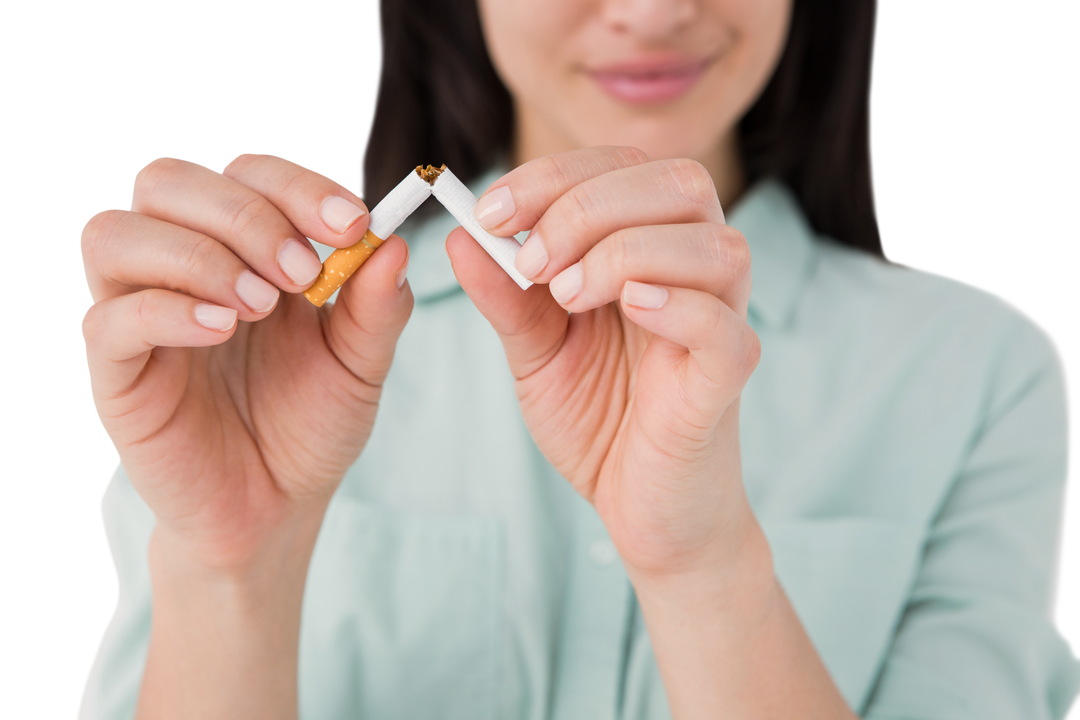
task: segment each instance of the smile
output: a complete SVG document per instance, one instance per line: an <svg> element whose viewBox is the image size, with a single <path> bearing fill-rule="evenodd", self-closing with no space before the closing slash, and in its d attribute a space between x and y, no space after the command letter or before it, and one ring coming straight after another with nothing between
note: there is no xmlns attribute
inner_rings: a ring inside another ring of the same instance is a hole
<svg viewBox="0 0 1080 720"><path fill-rule="evenodd" d="M678 60L627 62L594 69L586 68L584 72L612 97L623 102L637 105L656 104L672 101L687 93L705 73L713 59L709 58L702 60Z"/></svg>

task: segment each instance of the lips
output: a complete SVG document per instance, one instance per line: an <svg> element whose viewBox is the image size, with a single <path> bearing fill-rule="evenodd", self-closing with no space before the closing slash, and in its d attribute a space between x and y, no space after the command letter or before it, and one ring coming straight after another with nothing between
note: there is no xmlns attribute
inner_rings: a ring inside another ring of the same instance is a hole
<svg viewBox="0 0 1080 720"><path fill-rule="evenodd" d="M687 93L702 78L712 59L665 59L627 62L596 68L588 68L584 71L608 94L619 101L637 105L655 104L673 101Z"/></svg>

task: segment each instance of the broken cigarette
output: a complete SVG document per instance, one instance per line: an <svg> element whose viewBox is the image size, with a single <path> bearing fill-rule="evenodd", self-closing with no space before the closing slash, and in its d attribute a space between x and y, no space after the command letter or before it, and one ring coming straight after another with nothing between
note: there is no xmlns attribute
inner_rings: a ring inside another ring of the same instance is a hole
<svg viewBox="0 0 1080 720"><path fill-rule="evenodd" d="M436 168L429 165L411 172L379 203L371 210L369 227L363 238L351 247L335 250L324 263L322 271L312 286L302 293L311 302L319 308L432 193L523 290L533 284L515 269L514 260L521 245L513 238L502 238L487 233L474 217L473 212L477 199L459 179L444 166Z"/></svg>
<svg viewBox="0 0 1080 720"><path fill-rule="evenodd" d="M431 179L418 167L415 172L411 172L371 210L369 228L359 242L350 247L336 249L323 264L323 268L313 285L304 292L304 296L317 307L321 307L332 295L371 255L431 194Z"/></svg>
<svg viewBox="0 0 1080 720"><path fill-rule="evenodd" d="M494 236L486 231L475 218L474 209L478 200L472 193L450 170L443 166L432 187L432 193L446 208L461 225L507 273L522 290L526 289L533 284L516 269L514 262L521 245L515 238Z"/></svg>

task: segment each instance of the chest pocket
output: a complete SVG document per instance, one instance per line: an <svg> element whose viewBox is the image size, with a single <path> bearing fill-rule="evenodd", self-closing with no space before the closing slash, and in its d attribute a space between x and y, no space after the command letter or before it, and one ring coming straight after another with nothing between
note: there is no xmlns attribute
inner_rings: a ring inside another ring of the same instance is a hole
<svg viewBox="0 0 1080 720"><path fill-rule="evenodd" d="M847 702L857 710L862 706L889 647L896 625L905 606L920 561L924 534L921 527L878 519L845 517L839 518L761 521L773 552L776 574L820 656Z"/></svg>
<svg viewBox="0 0 1080 720"><path fill-rule="evenodd" d="M428 517L396 513L340 497L331 503L312 559L303 607L300 656L300 715L306 720L337 718L467 718L471 720L494 717L497 681L496 653L500 642L502 568L500 524L490 518Z"/></svg>

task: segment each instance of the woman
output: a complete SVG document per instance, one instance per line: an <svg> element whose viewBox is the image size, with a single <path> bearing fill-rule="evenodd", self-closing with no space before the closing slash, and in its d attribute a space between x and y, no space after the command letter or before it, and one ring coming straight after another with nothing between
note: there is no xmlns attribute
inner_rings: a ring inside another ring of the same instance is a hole
<svg viewBox="0 0 1080 720"><path fill-rule="evenodd" d="M1077 666L1048 619L1064 462L1063 384L1048 341L1016 313L975 291L884 263L872 210L866 128L873 5L835 0L480 1L384 5L385 59L379 105L366 163L367 198L376 200L414 164L444 162L484 193L475 215L497 235L531 230L516 263L537 285L524 293L446 216L432 215L389 240L321 312L299 296L320 268L304 237L340 248L356 243L367 227L366 205L338 184L278 158L242 155L220 174L176 160L155 161L138 176L132 211L99 214L83 234L94 304L85 327L98 410L124 461L106 499L106 515L121 580L121 603L90 682L84 709L90 717L293 717L413 717L1003 717L1062 717L1077 686Z"/></svg>

